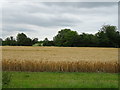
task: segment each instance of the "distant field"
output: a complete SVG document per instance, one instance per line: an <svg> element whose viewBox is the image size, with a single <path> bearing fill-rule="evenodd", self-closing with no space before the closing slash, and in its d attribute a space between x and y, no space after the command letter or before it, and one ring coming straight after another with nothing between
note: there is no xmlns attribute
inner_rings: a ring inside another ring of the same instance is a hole
<svg viewBox="0 0 120 90"><path fill-rule="evenodd" d="M79 61L83 60L88 61L118 61L118 49L116 48L95 48L89 47L91 48L83 47L30 47L26 46L28 47L21 46L23 47L8 46L4 46L2 47L3 53L2 51L3 55L2 53L3 57L3 59L24 60L39 60L56 61Z"/></svg>
<svg viewBox="0 0 120 90"><path fill-rule="evenodd" d="M118 72L118 65L119 67L118 60L118 49L116 48L101 48L83 47L35 47L13 46L4 46L2 47L3 59L2 57L3 63L3 70L23 71L55 71L74 72Z"/></svg>

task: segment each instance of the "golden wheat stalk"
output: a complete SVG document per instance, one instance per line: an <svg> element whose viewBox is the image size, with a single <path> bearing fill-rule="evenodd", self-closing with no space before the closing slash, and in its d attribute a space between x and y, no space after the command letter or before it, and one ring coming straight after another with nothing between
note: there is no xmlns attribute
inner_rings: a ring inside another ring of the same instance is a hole
<svg viewBox="0 0 120 90"><path fill-rule="evenodd" d="M120 65L118 62L111 62L113 61L107 62L102 62L98 61L100 62L96 61L98 62L82 61L47 61L31 60L33 61L29 60L15 60L6 59L2 60L2 67L3 71L23 71L38 72L102 72L117 73L120 71L119 69Z"/></svg>

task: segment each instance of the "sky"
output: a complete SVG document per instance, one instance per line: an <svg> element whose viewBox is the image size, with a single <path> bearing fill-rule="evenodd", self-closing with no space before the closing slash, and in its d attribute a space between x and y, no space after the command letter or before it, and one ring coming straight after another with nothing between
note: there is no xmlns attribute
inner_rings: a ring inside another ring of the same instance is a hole
<svg viewBox="0 0 120 90"><path fill-rule="evenodd" d="M58 31L65 28L70 29L74 31L76 31L80 34L84 32L87 33L91 33L93 34L99 31L102 26L102 25L106 25L108 24L118 26L118 3L116 2L5 2L0 8L1 9L2 7L2 17L0 17L1 20L2 18L2 27L0 27L3 30L1 31L0 31L2 34L2 38L5 39L6 37L13 36L14 36L15 39L18 33L25 33L28 37L33 38L38 38L39 40L43 40L47 37L50 40L52 40L55 35L57 35Z"/></svg>

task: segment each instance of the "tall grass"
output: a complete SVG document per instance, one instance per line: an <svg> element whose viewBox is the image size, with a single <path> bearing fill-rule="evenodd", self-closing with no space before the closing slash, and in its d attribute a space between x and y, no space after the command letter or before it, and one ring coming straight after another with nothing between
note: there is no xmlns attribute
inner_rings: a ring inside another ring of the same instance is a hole
<svg viewBox="0 0 120 90"><path fill-rule="evenodd" d="M120 65L118 62L114 62L110 61L108 62L92 61L93 62L89 61L46 61L30 60L15 60L5 59L3 60L2 61L2 67L3 71L21 71L36 72L102 72L117 73L120 71L119 69Z"/></svg>
<svg viewBox="0 0 120 90"><path fill-rule="evenodd" d="M2 72L2 85L8 85L10 83L12 78L12 74L9 72Z"/></svg>

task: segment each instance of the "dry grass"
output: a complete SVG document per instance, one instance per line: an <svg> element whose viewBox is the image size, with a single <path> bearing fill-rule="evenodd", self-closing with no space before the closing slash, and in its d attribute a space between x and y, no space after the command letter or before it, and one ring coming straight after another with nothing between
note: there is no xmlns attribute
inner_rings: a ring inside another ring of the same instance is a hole
<svg viewBox="0 0 120 90"><path fill-rule="evenodd" d="M3 70L14 71L48 71L53 72L53 71L72 72L110 72L114 73L118 72L118 67L120 66L118 63L118 49L114 48L94 48L76 47L15 47L5 46L7 47L2 47L3 55L2 62Z"/></svg>

